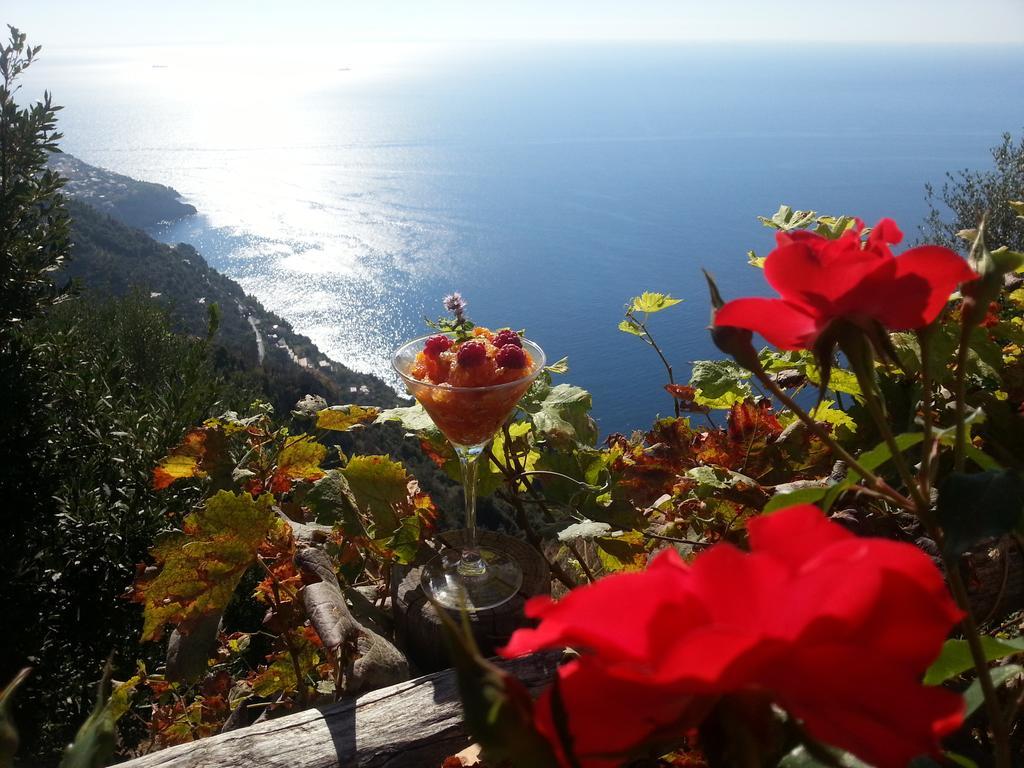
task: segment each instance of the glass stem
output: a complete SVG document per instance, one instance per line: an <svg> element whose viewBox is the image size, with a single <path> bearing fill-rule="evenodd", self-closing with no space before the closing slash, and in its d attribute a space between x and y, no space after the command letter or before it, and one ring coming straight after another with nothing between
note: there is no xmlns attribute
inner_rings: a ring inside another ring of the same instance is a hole
<svg viewBox="0 0 1024 768"><path fill-rule="evenodd" d="M475 446L470 448L457 447L456 452L459 459L465 499L466 515L466 538L461 551L461 559L457 571L463 576L481 576L486 570L486 564L481 556L477 541L476 514L476 501L478 460L485 446Z"/></svg>

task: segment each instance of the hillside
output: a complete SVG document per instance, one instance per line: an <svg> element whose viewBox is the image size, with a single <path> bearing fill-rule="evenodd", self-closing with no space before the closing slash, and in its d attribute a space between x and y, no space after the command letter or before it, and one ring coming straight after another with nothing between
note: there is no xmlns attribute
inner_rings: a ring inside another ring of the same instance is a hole
<svg viewBox="0 0 1024 768"><path fill-rule="evenodd" d="M308 338L295 332L286 320L270 312L232 280L211 268L191 245L168 246L115 218L124 211L141 210L141 203L133 202L132 195L147 197L152 191L143 183L125 185L118 206L108 205L109 214L91 205L100 195L87 179L103 179L106 173L71 158L79 170L78 182L67 185L73 232L73 256L62 276L76 280L84 291L119 296L138 290L167 307L177 325L188 334L205 335L209 326L211 305L219 308L219 328L215 339L221 347L225 365L248 372L260 379L263 390L279 410L291 407L300 396L309 393L321 395L331 402L372 403L387 406L398 402L395 393L379 378L353 371L323 355ZM174 197L175 191L153 184Z"/></svg>
<svg viewBox="0 0 1024 768"><path fill-rule="evenodd" d="M143 228L151 226L159 222L175 220L196 213L195 207L181 201L179 193L170 187L150 182L141 181L88 164L66 153L50 154L48 165L68 180L64 191L69 195L128 225Z"/></svg>

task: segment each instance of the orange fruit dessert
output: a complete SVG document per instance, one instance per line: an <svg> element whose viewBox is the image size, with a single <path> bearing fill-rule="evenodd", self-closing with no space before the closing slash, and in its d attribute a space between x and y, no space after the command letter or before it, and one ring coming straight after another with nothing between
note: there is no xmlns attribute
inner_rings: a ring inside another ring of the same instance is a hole
<svg viewBox="0 0 1024 768"><path fill-rule="evenodd" d="M496 433L532 382L535 371L535 362L516 332L507 329L496 332L478 326L473 331L473 338L458 342L443 334L429 337L408 371L407 375L426 386L409 385L411 393L421 403L438 427L452 443L464 446L474 446L484 443Z"/></svg>

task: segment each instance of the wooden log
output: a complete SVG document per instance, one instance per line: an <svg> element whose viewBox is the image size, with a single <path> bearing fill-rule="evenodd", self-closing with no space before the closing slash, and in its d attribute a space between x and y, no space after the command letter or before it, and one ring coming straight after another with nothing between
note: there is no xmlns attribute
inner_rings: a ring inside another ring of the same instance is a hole
<svg viewBox="0 0 1024 768"><path fill-rule="evenodd" d="M454 672L449 670L408 681L323 708L315 708L189 743L172 747L125 762L120 768L321 768L438 768L444 758L460 751L470 744L462 725L462 711ZM557 664L558 654L540 654L498 664L525 684L535 695L552 680Z"/></svg>
<svg viewBox="0 0 1024 768"><path fill-rule="evenodd" d="M477 531L480 545L505 552L517 560L524 573L523 584L518 594L507 602L494 608L469 614L476 641L485 655L492 655L497 648L505 644L514 630L528 623L522 610L525 600L537 594L550 594L551 582L550 570L542 555L521 539L489 531ZM420 587L421 562L410 567L396 567L392 573L392 601L398 641L412 662L422 671L435 671L451 666L439 618ZM457 548L465 541L466 530L455 530L440 535L450 547ZM457 618L458 612L450 612Z"/></svg>

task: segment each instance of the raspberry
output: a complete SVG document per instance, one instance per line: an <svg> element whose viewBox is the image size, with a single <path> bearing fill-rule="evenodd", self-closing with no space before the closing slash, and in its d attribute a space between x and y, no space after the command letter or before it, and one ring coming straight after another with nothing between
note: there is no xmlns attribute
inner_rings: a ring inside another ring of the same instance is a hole
<svg viewBox="0 0 1024 768"><path fill-rule="evenodd" d="M436 357L446 350L450 349L453 343L449 337L442 335L435 335L428 338L425 343L424 348L425 354L431 357Z"/></svg>
<svg viewBox="0 0 1024 768"><path fill-rule="evenodd" d="M485 343L481 341L470 340L465 342L459 346L457 353L457 361L460 366L467 367L472 367L480 364L487 358L487 349Z"/></svg>
<svg viewBox="0 0 1024 768"><path fill-rule="evenodd" d="M510 343L501 347L496 354L495 360L499 366L506 368L524 368L527 364L526 356L522 348Z"/></svg>
<svg viewBox="0 0 1024 768"><path fill-rule="evenodd" d="M494 337L492 341L493 345L499 348L510 344L518 347L522 347L522 342L519 336L515 331L509 329L505 329L498 332Z"/></svg>

